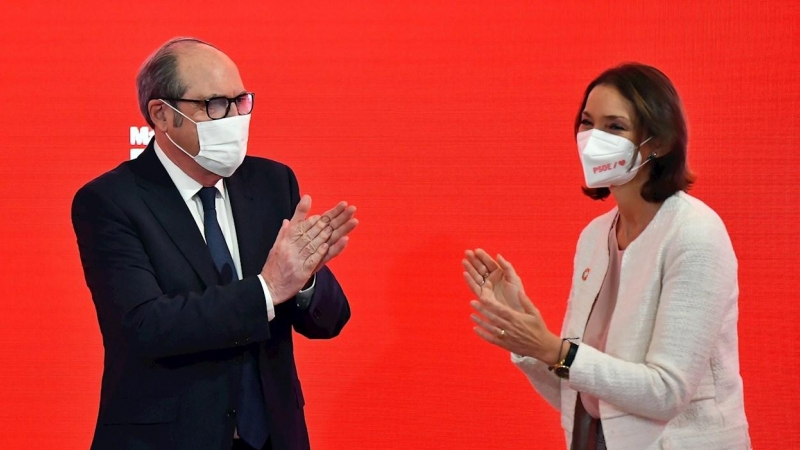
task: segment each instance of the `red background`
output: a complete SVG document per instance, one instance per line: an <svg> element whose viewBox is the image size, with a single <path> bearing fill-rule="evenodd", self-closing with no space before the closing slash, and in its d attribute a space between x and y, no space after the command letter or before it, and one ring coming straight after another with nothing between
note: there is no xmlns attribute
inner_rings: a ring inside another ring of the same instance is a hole
<svg viewBox="0 0 800 450"><path fill-rule="evenodd" d="M0 10L0 89L2 109L0 256L0 448L83 449L89 446L97 411L102 363L102 346L93 306L84 282L69 217L71 197L82 184L128 158L130 126L145 126L136 106L134 76L145 56L175 35L193 35L214 43L236 60L248 89L257 92L249 152L292 165L319 212L342 198L358 206L361 223L346 253L332 264L351 301L354 317L339 338L328 342L297 341L297 360L305 389L311 441L315 449L564 448L558 417L536 394L502 351L480 341L471 330L468 289L463 285L459 261L464 249L481 246L514 262L552 329L557 330L564 313L576 236L589 220L613 205L585 199L571 124L586 84L604 69L629 59L655 65L671 77L683 98L690 126L690 163L700 178L692 193L716 209L726 223L739 258L741 367L753 443L759 449L800 448L796 409L800 403L798 328L798 151L800 98L799 3L795 1L568 1L548 2L514 1L134 2L4 2Z"/></svg>

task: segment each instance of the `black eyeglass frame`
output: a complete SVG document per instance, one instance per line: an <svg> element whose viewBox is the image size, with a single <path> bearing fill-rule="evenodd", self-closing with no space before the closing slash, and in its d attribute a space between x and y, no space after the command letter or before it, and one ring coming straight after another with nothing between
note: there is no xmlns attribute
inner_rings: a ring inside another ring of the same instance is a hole
<svg viewBox="0 0 800 450"><path fill-rule="evenodd" d="M196 99L174 98L165 98L162 100L178 102L188 102L198 104L204 104L207 116L212 120L219 120L228 117L230 110L231 104L238 101L238 100L249 96L251 104L250 111L243 113L240 111L237 102L237 112L241 115L247 115L251 114L254 107L254 98L255 94L252 92L245 92L235 97L231 98L220 96L214 97L207 99ZM212 101L226 100L225 114L220 117L213 117L210 113L210 105Z"/></svg>

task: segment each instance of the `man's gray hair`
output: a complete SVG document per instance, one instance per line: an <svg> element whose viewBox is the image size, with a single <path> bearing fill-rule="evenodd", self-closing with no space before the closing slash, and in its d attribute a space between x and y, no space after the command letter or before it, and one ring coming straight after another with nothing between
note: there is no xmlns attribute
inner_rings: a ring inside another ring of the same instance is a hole
<svg viewBox="0 0 800 450"><path fill-rule="evenodd" d="M145 60L136 77L138 99L140 110L151 129L156 127L150 116L148 105L149 101L155 99L167 99L180 98L185 94L187 87L183 82L178 72L178 64L176 51L180 44L196 44L207 45L214 48L214 46L197 38L187 37L178 37L170 40L165 43ZM180 116L176 116L175 126L181 126L178 122ZM169 102L175 106L174 102Z"/></svg>

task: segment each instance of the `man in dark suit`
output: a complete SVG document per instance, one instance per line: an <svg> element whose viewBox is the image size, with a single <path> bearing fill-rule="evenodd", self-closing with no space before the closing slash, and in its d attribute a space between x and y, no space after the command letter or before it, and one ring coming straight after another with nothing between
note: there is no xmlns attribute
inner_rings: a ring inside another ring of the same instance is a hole
<svg viewBox="0 0 800 450"><path fill-rule="evenodd" d="M271 449L308 449L309 443L303 410L304 402L293 355L292 329L309 338L335 338L351 316L347 299L326 263L343 251L356 224L355 208L343 202L321 215L309 216L310 197L300 198L296 178L289 167L266 159L245 156L254 95L245 90L235 64L222 52L198 39L182 38L167 42L146 61L137 78L140 108L156 135L139 158L124 163L81 188L73 201L72 218L86 280L95 305L106 351L99 412L92 449L183 449L190 450Z"/></svg>

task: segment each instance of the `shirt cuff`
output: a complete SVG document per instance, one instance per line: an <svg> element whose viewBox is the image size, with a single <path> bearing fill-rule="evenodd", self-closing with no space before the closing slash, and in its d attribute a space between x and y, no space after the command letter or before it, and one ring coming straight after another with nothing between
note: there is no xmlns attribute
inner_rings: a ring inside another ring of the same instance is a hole
<svg viewBox="0 0 800 450"><path fill-rule="evenodd" d="M313 274L311 281L311 285L307 288L300 291L295 297L297 305L300 309L306 309L309 305L314 292L316 280L316 274Z"/></svg>
<svg viewBox="0 0 800 450"><path fill-rule="evenodd" d="M257 276L261 284L264 294L266 303L267 311L268 321L272 321L275 317L275 312L274 307L273 300L269 291L266 283L261 274L257 275Z"/></svg>

